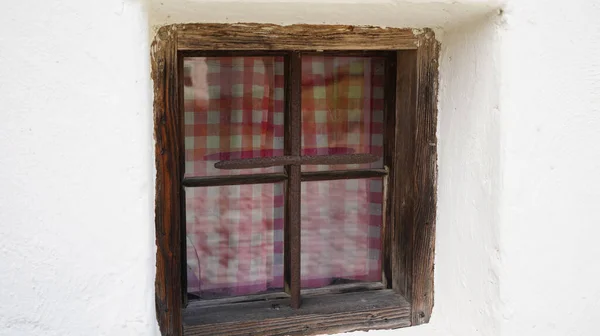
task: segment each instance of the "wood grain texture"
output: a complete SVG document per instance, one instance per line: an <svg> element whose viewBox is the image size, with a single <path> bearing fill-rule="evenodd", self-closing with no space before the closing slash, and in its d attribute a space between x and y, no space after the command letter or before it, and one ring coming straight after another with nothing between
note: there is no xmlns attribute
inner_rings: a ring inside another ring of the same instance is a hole
<svg viewBox="0 0 600 336"><path fill-rule="evenodd" d="M283 57L288 55L294 51L287 49L289 50L180 50L181 57L251 57L270 56L272 57L279 56ZM387 57L395 54L395 50L322 50L318 51L312 50L305 50L300 52L303 57L308 56L325 56L348 57Z"/></svg>
<svg viewBox="0 0 600 336"><path fill-rule="evenodd" d="M418 76L417 89L417 107L415 116L417 128L415 136L414 183L416 189L414 203L413 256L411 296L412 310L411 320L413 325L428 323L432 312L434 301L433 295L435 234L437 169L437 140L436 135L437 111L438 72L439 44L436 40L433 31L426 30L419 38L419 48L417 52L417 72Z"/></svg>
<svg viewBox="0 0 600 336"><path fill-rule="evenodd" d="M300 179L301 167L297 165L286 165L285 169L289 177L286 190L286 198L284 232L284 284L285 290L290 296L290 304L292 308L299 308L301 303L301 227L301 196ZM286 88L285 92L286 108L284 118L285 130L284 147L285 155L299 157L301 152L301 55L297 52L292 52L285 60Z"/></svg>
<svg viewBox="0 0 600 336"><path fill-rule="evenodd" d="M281 182L287 180L287 175L284 173L266 173L264 174L231 175L222 176L192 177L187 177L183 179L183 185L187 187L195 187L218 186L234 185L257 184L272 183Z"/></svg>
<svg viewBox="0 0 600 336"><path fill-rule="evenodd" d="M377 290L364 292L310 296L304 297L302 307L298 309L289 308L289 299L278 299L261 302L253 302L206 308L188 307L184 313L184 328L186 336L199 335L311 335L327 333L338 333L359 330L386 329L410 326L410 308L408 302L391 290Z"/></svg>
<svg viewBox="0 0 600 336"><path fill-rule="evenodd" d="M301 174L301 181L305 182L310 181L324 181L346 179L356 179L367 178L382 177L387 175L387 171L384 169L358 169L354 170L343 170L325 171L303 172Z"/></svg>
<svg viewBox="0 0 600 336"><path fill-rule="evenodd" d="M396 85L397 53L393 53L386 58L385 84L384 97L385 101L384 110L385 125L384 132L384 165L388 173L384 180L384 206L382 210L383 218L381 231L382 247L382 279L387 288L392 288L393 276L392 267L393 263L392 248L394 244L393 237L394 221L396 209L396 205L393 192L396 188L396 169L395 171L397 153L395 140L397 136L396 131Z"/></svg>
<svg viewBox="0 0 600 336"><path fill-rule="evenodd" d="M154 83L155 152L157 173L156 180L155 219L157 248L156 263L155 300L157 317L162 335L177 336L182 334L181 312L182 304L181 277L182 273L181 266L181 185L182 171L179 162L182 149L181 132L181 121L179 117L178 66L176 45L177 39L170 28L161 28L152 46L152 76Z"/></svg>
<svg viewBox="0 0 600 336"><path fill-rule="evenodd" d="M246 295L207 300L197 300L191 301L190 305L198 308L217 307L228 304L261 301L271 301L277 299L288 299L290 298L289 294L282 292L273 292L267 293ZM385 288L381 282L358 282L356 283L333 285L317 288L308 288L300 290L303 297L307 297L331 294L339 294L355 292L361 292L373 290L380 290Z"/></svg>
<svg viewBox="0 0 600 336"><path fill-rule="evenodd" d="M285 287L291 297L276 297L283 302L276 310L291 311L290 315L277 315L261 321L250 319L220 323L210 322L186 327L186 334L195 335L216 333L227 334L301 335L379 328L393 328L428 323L433 306L433 271L435 234L436 178L437 65L439 45L430 29L415 35L411 30L340 26L280 26L256 24L234 25L186 24L168 26L160 29L152 46L152 77L154 81L154 107L156 150L156 240L157 244L156 311L161 333L165 335L181 335L184 285L183 202L183 185L204 186L213 183L232 183L236 179L203 178L183 180L183 144L178 69L181 65L178 48L193 54L192 49L203 51L218 50L236 52L247 50L289 50L282 53L286 60L286 123L285 156L300 156L300 54L297 50L398 50L395 70L388 61L387 72L398 74L386 78L386 98L395 82L395 99L386 99L386 140L394 139L384 151L384 164L390 167L386 190L385 223L382 233L384 238L383 271L386 285L407 298L409 302L394 302L395 307L361 306L364 301L341 302L334 300L329 303L319 300L333 294L324 292L314 296L303 291L303 306L295 310L285 306L300 307L300 181L326 178L320 173L301 174L298 164L286 164L286 174L276 174L278 179L288 177L286 208L286 222L284 231ZM355 173L342 174L328 171L330 179L345 178ZM317 306L338 305L327 312L312 308L317 301ZM205 314L194 316L205 319L215 316L216 306ZM238 316L252 312L220 312L224 316ZM256 183L271 183L257 176Z"/></svg>
<svg viewBox="0 0 600 336"><path fill-rule="evenodd" d="M182 307L186 307L188 303L188 288L187 265L187 245L185 242L187 241L186 202L186 192L184 184L180 184L180 238L179 242L180 250L180 277L181 281L180 288L182 299ZM179 108L177 111L177 115L181 115L181 123L179 127L181 131L179 135L180 150L179 161L180 176L179 180L181 181L185 175L185 146L183 114L183 108L185 101L183 89L184 85L184 59L178 51L177 64L178 98L179 104Z"/></svg>
<svg viewBox="0 0 600 336"><path fill-rule="evenodd" d="M289 177L286 191L288 194L286 198L285 218L287 219L284 225L284 284L285 290L291 297L290 305L294 308L299 308L301 304L301 295L300 291L301 285L301 211L300 166L294 165L286 167Z"/></svg>
<svg viewBox="0 0 600 336"><path fill-rule="evenodd" d="M283 57L288 55L291 51L281 50L274 51L270 50L216 50L212 49L210 50L181 50L179 51L182 57Z"/></svg>
<svg viewBox="0 0 600 336"><path fill-rule="evenodd" d="M302 289L301 292L303 297L310 297L322 295L337 294L351 293L368 291L381 290L386 288L381 282L357 282L355 283L343 284L331 285L323 287L317 288L310 288Z"/></svg>
<svg viewBox="0 0 600 336"><path fill-rule="evenodd" d="M325 165L348 164L364 164L376 162L380 157L367 153L358 153L356 154L336 154L332 155L296 156L291 155L287 156L263 157L243 159L236 159L220 161L215 163L214 167L218 169L246 169L263 168L287 165Z"/></svg>
<svg viewBox="0 0 600 336"><path fill-rule="evenodd" d="M412 252L413 248L412 241L414 199L416 190L413 180L414 169L416 122L415 117L416 110L417 80L417 51L398 51L396 86L397 90L395 131L397 135L395 144L396 148L393 167L394 185L393 198L394 206L392 235L391 239L392 243L390 251L392 263L392 288L411 301L412 267Z"/></svg>
<svg viewBox="0 0 600 336"><path fill-rule="evenodd" d="M269 24L247 23L237 24L177 24L172 26L178 33L178 50L185 50L388 50L413 49L417 47L418 40L412 29L385 28L362 26L334 25L308 25L302 24L283 26Z"/></svg>

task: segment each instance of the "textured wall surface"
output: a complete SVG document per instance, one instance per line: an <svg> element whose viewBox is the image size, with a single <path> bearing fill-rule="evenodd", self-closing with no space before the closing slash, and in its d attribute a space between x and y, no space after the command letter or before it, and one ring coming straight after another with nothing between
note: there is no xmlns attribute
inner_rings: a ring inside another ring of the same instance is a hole
<svg viewBox="0 0 600 336"><path fill-rule="evenodd" d="M157 329L154 304L155 243L153 217L154 181L148 34L147 18L139 1L92 1L65 0L2 2L0 14L0 281L0 335L152 335Z"/></svg>
<svg viewBox="0 0 600 336"><path fill-rule="evenodd" d="M555 336L560 335L598 335L597 322L600 318L600 272L598 236L600 232L600 218L596 212L600 203L600 72L600 4L596 1L548 1L542 5L536 0L511 1L506 10L506 29L502 51L503 68L502 103L503 170L504 190L500 205L501 221L500 230L503 271L500 282L504 308L502 330L503 335Z"/></svg>
<svg viewBox="0 0 600 336"><path fill-rule="evenodd" d="M393 27L420 27L440 28L460 24L473 18L479 17L499 7L504 0L344 0L228 0L148 0L150 4L150 21L153 26L159 26L170 23L193 22L263 22L281 24L303 23L314 24L336 24L369 25Z"/></svg>
<svg viewBox="0 0 600 336"><path fill-rule="evenodd" d="M149 42L156 26L176 22L217 22L332 23L434 28L441 43L438 141L439 167L435 302L431 324L402 330L369 332L365 335L441 336L500 335L597 335L595 323L600 318L599 245L595 242L600 221L594 211L599 201L600 135L600 6L593 0L559 1L510 0L506 2L479 0L264 1L144 0L102 1L51 0L2 3L0 14L0 196L0 335L157 335L154 307L155 242L153 217L154 177Z"/></svg>

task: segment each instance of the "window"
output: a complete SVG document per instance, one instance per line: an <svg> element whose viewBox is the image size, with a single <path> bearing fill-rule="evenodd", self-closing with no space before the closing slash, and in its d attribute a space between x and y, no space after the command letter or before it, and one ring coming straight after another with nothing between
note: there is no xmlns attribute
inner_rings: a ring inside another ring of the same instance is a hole
<svg viewBox="0 0 600 336"><path fill-rule="evenodd" d="M438 46L431 31L337 26L282 26L250 24L189 24L161 27L152 49L155 90L157 275L156 280L156 308L163 335L248 334L276 335L329 333L356 330L399 328L428 322L433 305L433 264L435 213L437 56Z"/></svg>

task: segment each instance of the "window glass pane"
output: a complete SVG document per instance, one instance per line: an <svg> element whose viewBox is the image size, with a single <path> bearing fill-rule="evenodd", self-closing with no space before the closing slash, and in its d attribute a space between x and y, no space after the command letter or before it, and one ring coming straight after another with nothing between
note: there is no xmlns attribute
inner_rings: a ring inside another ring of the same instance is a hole
<svg viewBox="0 0 600 336"><path fill-rule="evenodd" d="M384 88L384 73L385 59L380 57L344 57L322 56L303 56L302 62L302 155L350 154L355 153L370 153L382 157L383 148ZM383 168L383 159L371 164L303 166L303 171L366 168Z"/></svg>
<svg viewBox="0 0 600 336"><path fill-rule="evenodd" d="M247 173L260 173L281 171L283 167L237 170L222 170L214 168L214 164L221 160L264 157L283 155L283 130L284 90L283 57L193 57L184 59L184 100L185 176L232 175Z"/></svg>
<svg viewBox="0 0 600 336"><path fill-rule="evenodd" d="M187 267L188 292L204 299L266 292L283 287L283 241L284 183L190 188L185 189L186 209Z"/></svg>
<svg viewBox="0 0 600 336"><path fill-rule="evenodd" d="M301 284L303 288L311 288L356 281L381 281L381 235L383 195L381 178L375 179L362 179L307 182L302 182L301 231Z"/></svg>

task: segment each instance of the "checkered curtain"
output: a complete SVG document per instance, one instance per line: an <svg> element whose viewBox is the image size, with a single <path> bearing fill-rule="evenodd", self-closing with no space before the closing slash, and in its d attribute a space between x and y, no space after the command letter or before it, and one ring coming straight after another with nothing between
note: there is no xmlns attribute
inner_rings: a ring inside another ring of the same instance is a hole
<svg viewBox="0 0 600 336"><path fill-rule="evenodd" d="M185 176L235 175L253 173L265 173L277 171L281 167L238 170L221 170L213 167L216 162L223 160L283 155L283 122L284 96L283 57L221 57L217 58L187 58L184 63L185 76L184 80ZM263 291L272 288L282 287L283 265L283 183L199 188L186 188L186 219L188 292L199 293L204 297L238 295Z"/></svg>
<svg viewBox="0 0 600 336"><path fill-rule="evenodd" d="M382 218L382 182L381 178L311 182L304 182L301 186L301 242L302 246L301 261L302 287L319 287L347 280L378 281L381 277L380 254L380 234ZM383 157L383 112L384 58L352 57L304 56L302 61L302 144L304 153L314 155L368 153ZM381 159L371 164L302 166L302 171L319 171L340 169L383 168Z"/></svg>
<svg viewBox="0 0 600 336"><path fill-rule="evenodd" d="M239 170L221 170L214 168L214 163L222 160L283 155L283 57L196 57L184 61L185 79L184 87L185 103L185 176L232 175L281 171L281 167ZM205 298L255 293L283 287L283 225L284 185L274 184L186 188L186 218L188 291ZM380 279L380 237L382 193L381 178L359 180L310 182L302 183L302 287L317 287L334 283L337 278L374 281ZM381 155L383 146L383 60L370 58L303 57L302 130L303 155L346 153L370 153ZM360 166L304 166L303 170L349 169ZM381 162L366 166L381 167Z"/></svg>

